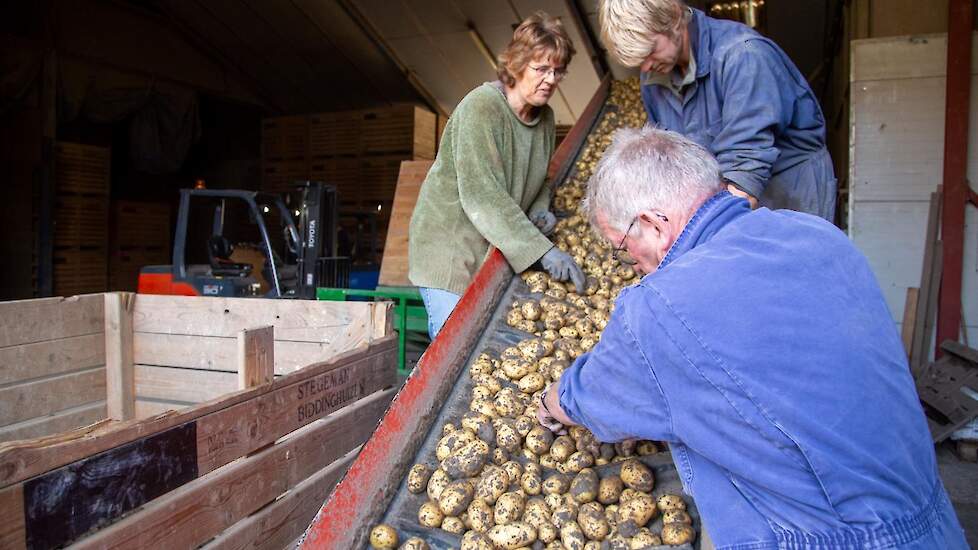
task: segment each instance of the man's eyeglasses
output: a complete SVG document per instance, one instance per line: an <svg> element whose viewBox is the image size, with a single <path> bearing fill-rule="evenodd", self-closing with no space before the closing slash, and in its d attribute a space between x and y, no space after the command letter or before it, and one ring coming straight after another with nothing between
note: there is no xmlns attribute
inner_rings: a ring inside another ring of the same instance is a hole
<svg viewBox="0 0 978 550"><path fill-rule="evenodd" d="M637 263L634 259L630 257L625 249L625 242L631 230L638 219L638 216L634 216L617 247L613 250L612 259L627 265L633 265ZM664 222L668 222L668 218L662 214L657 212L653 213Z"/></svg>
<svg viewBox="0 0 978 550"><path fill-rule="evenodd" d="M544 78L548 75L552 75L555 81L561 81L567 76L568 72L565 68L555 68L547 66L531 66L529 67L536 73L538 77Z"/></svg>

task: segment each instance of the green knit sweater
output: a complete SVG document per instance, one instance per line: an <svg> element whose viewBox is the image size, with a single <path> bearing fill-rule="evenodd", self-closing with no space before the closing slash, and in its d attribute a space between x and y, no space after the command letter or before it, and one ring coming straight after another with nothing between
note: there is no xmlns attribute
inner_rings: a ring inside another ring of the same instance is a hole
<svg viewBox="0 0 978 550"><path fill-rule="evenodd" d="M543 107L535 121L527 123L518 118L509 105L498 84L485 83L468 94L459 104L447 123L438 154L421 188L417 204L411 219L409 239L409 278L416 286L436 288L462 294L485 259L491 246L498 247L516 273L522 272L543 256L554 244L529 221L528 214L548 210L551 193L545 179L555 140L554 114L548 106Z"/></svg>

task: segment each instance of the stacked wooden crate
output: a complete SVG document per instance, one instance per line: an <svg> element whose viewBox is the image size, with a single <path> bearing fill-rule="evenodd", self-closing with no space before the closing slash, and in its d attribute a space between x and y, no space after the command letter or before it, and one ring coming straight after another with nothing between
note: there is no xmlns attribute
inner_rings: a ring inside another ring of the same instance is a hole
<svg viewBox="0 0 978 550"><path fill-rule="evenodd" d="M71 295L104 291L107 287L107 247L110 159L110 150L106 148L71 143L59 142L56 147L56 194L54 216L54 247L53 251L54 293L60 295Z"/></svg>
<svg viewBox="0 0 978 550"><path fill-rule="evenodd" d="M371 215L376 212L381 247L390 216L400 163L406 160L434 160L438 127L436 114L416 105L397 105L384 108L271 118L263 120L263 190L278 193L290 191L295 180L321 181L336 186L341 204L345 210Z"/></svg>
<svg viewBox="0 0 978 550"><path fill-rule="evenodd" d="M170 205L163 203L118 200L112 202L112 208L108 282L110 290L136 290L139 272L142 267L149 265L169 264L170 260Z"/></svg>

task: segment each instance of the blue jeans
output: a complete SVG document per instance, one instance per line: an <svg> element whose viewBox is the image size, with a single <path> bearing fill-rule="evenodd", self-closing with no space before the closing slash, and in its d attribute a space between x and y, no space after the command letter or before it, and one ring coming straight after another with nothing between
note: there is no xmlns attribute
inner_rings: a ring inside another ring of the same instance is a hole
<svg viewBox="0 0 978 550"><path fill-rule="evenodd" d="M432 342L461 298L460 296L444 290L432 288L420 287L419 290L427 312L428 320L428 332Z"/></svg>

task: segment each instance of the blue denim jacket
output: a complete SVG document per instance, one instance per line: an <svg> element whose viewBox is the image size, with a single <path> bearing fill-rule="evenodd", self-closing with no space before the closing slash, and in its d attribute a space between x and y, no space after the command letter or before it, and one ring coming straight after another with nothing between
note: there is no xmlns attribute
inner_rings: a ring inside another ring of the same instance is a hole
<svg viewBox="0 0 978 550"><path fill-rule="evenodd" d="M786 208L818 215L832 222L835 205L836 181L830 157L825 146L825 121L820 107L806 80L788 57L776 44L740 23L710 18L698 10L692 10L693 15L689 28L690 43L696 64L696 79L679 97L665 86L649 82L649 73L643 73L642 97L651 124L686 135L712 152L717 158L723 176L760 200L760 205L775 208Z"/></svg>
<svg viewBox="0 0 978 550"><path fill-rule="evenodd" d="M611 319L595 349L579 358L562 376L559 388L561 408L605 442L642 438L669 442L686 491L692 495L718 549L968 548L939 478L934 451L901 343L868 262L840 230L817 217L785 210L750 210L746 202L723 191L706 202L695 214L656 271L620 293Z"/></svg>

